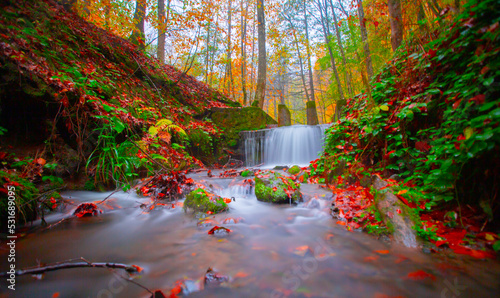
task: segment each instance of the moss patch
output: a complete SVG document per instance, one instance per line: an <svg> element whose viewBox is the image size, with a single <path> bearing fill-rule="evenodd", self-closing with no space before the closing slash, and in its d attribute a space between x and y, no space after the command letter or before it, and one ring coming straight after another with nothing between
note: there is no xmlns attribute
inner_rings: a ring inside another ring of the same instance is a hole
<svg viewBox="0 0 500 298"><path fill-rule="evenodd" d="M229 208L228 207L223 198L216 195L208 192L203 189L199 188L194 190L188 194L184 203L184 210L191 209L197 212L201 212L206 213L208 212L217 213L225 211Z"/></svg>
<svg viewBox="0 0 500 298"><path fill-rule="evenodd" d="M300 188L300 184L296 184L290 179L288 179L277 173L275 173L273 177L269 179L263 179L256 177L255 180L255 193L258 200L260 201L278 204L282 204L289 203L291 198L292 203L297 203L302 199L302 195L299 190ZM285 189L289 189L290 197L285 191ZM283 182L282 178L287 181L287 183Z"/></svg>
<svg viewBox="0 0 500 298"><path fill-rule="evenodd" d="M256 130L265 128L268 125L277 123L273 118L268 115L261 109L257 107L245 107L243 108L212 108L211 120L220 128L223 129L227 144L232 147L236 146L240 137L238 132L248 130Z"/></svg>
<svg viewBox="0 0 500 298"><path fill-rule="evenodd" d="M301 169L299 166L295 165L293 166L289 169L288 168L288 173L293 174L291 175L295 175L299 173L300 173Z"/></svg>

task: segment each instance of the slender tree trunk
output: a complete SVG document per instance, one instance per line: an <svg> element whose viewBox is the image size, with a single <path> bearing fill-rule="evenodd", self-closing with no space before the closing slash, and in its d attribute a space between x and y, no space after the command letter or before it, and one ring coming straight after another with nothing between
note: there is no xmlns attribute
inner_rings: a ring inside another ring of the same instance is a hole
<svg viewBox="0 0 500 298"><path fill-rule="evenodd" d="M368 76L370 79L373 75L373 69L370 51L369 47L368 38L366 27L366 24L364 16L364 12L362 4L362 0L357 0L358 4L358 14L359 18L361 35L362 39L364 52L365 56L364 63L365 63Z"/></svg>
<svg viewBox="0 0 500 298"><path fill-rule="evenodd" d="M208 84L209 70L209 58L211 45L210 44L210 38L211 24L211 20L210 18L207 28L207 34L206 47L205 66L205 83Z"/></svg>
<svg viewBox="0 0 500 298"><path fill-rule="evenodd" d="M228 7L228 34L227 39L228 37L227 56L227 74L229 78L229 81L227 86L227 90L229 94L232 94L233 100L235 95L234 92L234 82L232 74L232 61L231 57L232 53L231 39L232 21L232 0L229 0Z"/></svg>
<svg viewBox="0 0 500 298"><path fill-rule="evenodd" d="M145 44L145 34L144 25L146 10L146 4L147 6L146 0L137 0L136 3L136 9L134 15L134 20L135 28L130 38L131 42L136 44L140 46L144 46Z"/></svg>
<svg viewBox="0 0 500 298"><path fill-rule="evenodd" d="M308 26L307 13L305 2L304 0L303 2L303 7L304 21L306 37L306 49L307 55L308 69L309 79L310 97L310 101L315 101L314 88L313 73L311 61L311 54L309 38Z"/></svg>
<svg viewBox="0 0 500 298"><path fill-rule="evenodd" d="M330 38L330 32L327 31L326 26L326 21L323 14L323 10L321 9L320 8L321 23L323 31L324 38L329 52L331 63L332 70L335 76L337 84L337 87L340 99L336 101L337 105L345 101L343 90L341 83L340 77L338 72L332 50L329 42Z"/></svg>
<svg viewBox="0 0 500 298"><path fill-rule="evenodd" d="M401 5L401 0L388 0L388 7L390 19L391 33L391 42L393 53L400 46L403 38L402 18Z"/></svg>
<svg viewBox="0 0 500 298"><path fill-rule="evenodd" d="M257 0L257 9L258 31L258 51L259 49L258 73L255 100L257 100L260 108L262 109L264 105L266 88L266 75L267 69L266 52L266 48L265 23L264 4L264 0Z"/></svg>
<svg viewBox="0 0 500 298"><path fill-rule="evenodd" d="M255 82L255 67L254 69L255 61L255 35L256 29L255 31L256 19L256 9L253 10L253 15L252 20L253 18L252 35L252 43L251 50L252 48L251 63L250 62L251 69L250 78L251 84L252 86ZM255 100L255 91L252 87L251 93L252 93L249 100L249 104Z"/></svg>
<svg viewBox="0 0 500 298"><path fill-rule="evenodd" d="M348 91L350 96L354 96L354 93L351 81L352 81L351 77L350 70L347 65L347 61L342 41L340 33L340 29L338 25L338 21L337 18L332 1L333 0L329 0L332 13L334 22L334 26L336 34L337 40L340 50L341 53L344 70ZM325 15L327 20L328 20L327 13L327 4L325 0Z"/></svg>
<svg viewBox="0 0 500 298"><path fill-rule="evenodd" d="M290 19L288 19L289 22L291 26L294 39L296 47L297 54L299 61L300 71L300 75L302 80L305 96L306 94L306 101L310 101L309 94L307 91L307 86L304 73L303 64L299 47L298 38L297 40L296 32L292 23Z"/></svg>
<svg viewBox="0 0 500 298"><path fill-rule="evenodd" d="M165 44L166 40L165 31L165 0L158 0L158 37L157 56L158 60L163 64L165 63Z"/></svg>
<svg viewBox="0 0 500 298"><path fill-rule="evenodd" d="M211 62L210 60L211 65L210 74L210 85L211 87L213 83L214 65L215 51L216 47L217 37L218 27L219 29L218 23L218 19L219 15L217 12L216 17L216 25L214 29L214 33L212 49Z"/></svg>
<svg viewBox="0 0 500 298"><path fill-rule="evenodd" d="M241 61L242 59L241 66L241 79L243 99L243 105L244 107L247 103L246 78L246 38L247 30L248 4L248 0L241 0L241 6L240 4L241 12ZM247 3L243 14L243 2Z"/></svg>

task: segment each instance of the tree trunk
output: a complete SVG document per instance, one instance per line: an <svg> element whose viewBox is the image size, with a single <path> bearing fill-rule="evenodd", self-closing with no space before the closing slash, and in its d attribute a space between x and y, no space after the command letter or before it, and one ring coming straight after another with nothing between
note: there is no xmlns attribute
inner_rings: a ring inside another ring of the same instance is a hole
<svg viewBox="0 0 500 298"><path fill-rule="evenodd" d="M246 80L246 38L247 28L248 4L248 0L242 0L241 1L241 7L240 5L241 11L241 54L241 79L243 99L243 105L244 107L247 103ZM246 6L243 14L243 2L246 1Z"/></svg>
<svg viewBox="0 0 500 298"><path fill-rule="evenodd" d="M335 76L337 84L337 87L340 99L336 101L336 106L343 103L345 100L339 74L338 73L334 57L333 56L333 52L332 50L329 42L330 38L330 32L327 31L326 25L326 21L323 14L323 10L321 8L320 10L321 24L322 26L324 38L329 52L331 63L332 70ZM325 11L326 13L326 8Z"/></svg>
<svg viewBox="0 0 500 298"><path fill-rule="evenodd" d="M309 79L310 97L310 101L315 101L314 88L313 73L311 61L311 54L309 38L308 29L307 12L306 8L305 1L303 1L303 9L304 19L306 38L306 45L307 57L308 67ZM317 123L317 118L316 121Z"/></svg>
<svg viewBox="0 0 500 298"><path fill-rule="evenodd" d="M159 61L163 64L165 63L165 40L166 42L165 29L166 24L165 21L165 0L158 0L158 38L157 57Z"/></svg>
<svg viewBox="0 0 500 298"><path fill-rule="evenodd" d="M364 52L365 56L364 62L365 62L367 73L370 80L373 75L373 68L372 64L370 51L368 41L368 37L366 28L366 24L364 16L364 12L362 4L362 0L357 0L358 4L358 14L359 18L361 35L362 39Z"/></svg>
<svg viewBox="0 0 500 298"><path fill-rule="evenodd" d="M309 97L309 93L307 91L307 87L303 68L303 64L302 60L298 43L298 41L294 27L290 19L288 19L289 22L292 28L292 31L295 42L297 53L299 61L300 70L300 74L302 81L304 90L306 97L306 102L310 101Z"/></svg>
<svg viewBox="0 0 500 298"><path fill-rule="evenodd" d="M256 90L255 99L258 103L258 106L262 109L264 105L265 98L266 76L267 69L266 52L266 48L265 23L264 4L264 0L258 0L257 3L258 36L258 74Z"/></svg>
<svg viewBox="0 0 500 298"><path fill-rule="evenodd" d="M211 20L210 20L207 27L207 34L205 60L205 83L208 84L209 69L209 65L210 47L210 36L211 24Z"/></svg>
<svg viewBox="0 0 500 298"><path fill-rule="evenodd" d="M145 44L145 35L144 24L146 9L146 0L137 0L136 3L136 9L134 15L134 20L135 28L130 38L131 42L135 44L140 46L144 46Z"/></svg>
<svg viewBox="0 0 500 298"><path fill-rule="evenodd" d="M289 110L286 106L285 104L279 104L278 107L278 125L279 127L284 126L290 126L291 124L291 114Z"/></svg>
<svg viewBox="0 0 500 298"><path fill-rule="evenodd" d="M216 24L214 30L213 42L212 47L212 52L210 62L210 80L209 85L212 86L213 82L214 65L215 51L217 39L217 34L219 26L218 25L218 18L219 16L217 12L216 17Z"/></svg>
<svg viewBox="0 0 500 298"><path fill-rule="evenodd" d="M228 61L226 66L227 68L227 73L229 77L229 81L227 86L227 90L228 94L232 94L233 100L235 95L234 92L234 82L232 74L232 61L231 57L232 53L231 41L232 19L232 0L229 0L228 7L228 34L227 39L228 37L227 57Z"/></svg>
<svg viewBox="0 0 500 298"><path fill-rule="evenodd" d="M342 58L343 65L345 72L345 76L348 90L350 97L354 96L354 92L351 81L352 81L351 77L350 70L347 65L347 62L341 37L340 33L340 29L338 25L338 22L336 14L333 5L332 0L329 0L334 22L334 26L336 34L337 40L340 50ZM327 13L327 5L325 0L325 8L324 6L326 19L328 20Z"/></svg>
<svg viewBox="0 0 500 298"><path fill-rule="evenodd" d="M388 5L390 21L391 33L391 42L393 53L400 46L403 38L402 18L401 5L401 0L388 0Z"/></svg>

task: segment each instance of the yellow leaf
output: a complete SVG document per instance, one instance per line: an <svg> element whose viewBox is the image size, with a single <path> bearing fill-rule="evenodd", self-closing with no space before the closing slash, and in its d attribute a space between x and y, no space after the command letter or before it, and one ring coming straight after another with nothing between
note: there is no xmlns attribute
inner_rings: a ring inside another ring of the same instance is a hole
<svg viewBox="0 0 500 298"><path fill-rule="evenodd" d="M464 129L464 135L466 139L470 139L468 138L472 137L473 133L474 133L474 129L470 127L468 127Z"/></svg>

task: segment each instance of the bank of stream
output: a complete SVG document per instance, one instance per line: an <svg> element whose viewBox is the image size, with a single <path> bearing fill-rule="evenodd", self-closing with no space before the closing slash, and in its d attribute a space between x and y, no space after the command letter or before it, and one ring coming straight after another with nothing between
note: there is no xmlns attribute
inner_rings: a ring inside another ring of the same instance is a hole
<svg viewBox="0 0 500 298"><path fill-rule="evenodd" d="M494 297L498 292L500 267L497 261L485 261L454 254L425 254L416 249L410 249L378 240L364 233L347 231L344 226L337 225L330 215L332 192L316 185L302 184L305 201L297 205L273 205L257 201L252 188L241 183L246 178L209 178L203 173L188 175L197 182L213 188L222 197L235 197L228 212L209 216L204 225L190 212L185 213L180 203L149 211L139 206L151 200L133 193L115 193L99 207L104 211L99 216L75 218L63 222L49 229L35 227L17 241L17 268L33 266L39 263L49 263L81 257L94 262L113 262L138 265L144 269L134 281L151 290L161 289L167 295L180 279L188 286L193 297L384 297L392 296L417 297ZM39 279L28 276L17 276L16 292L8 292L8 297L53 297L56 292L61 297L148 297L152 295L144 289L117 276L128 275L124 271L93 268L76 268L49 272ZM63 192L63 197L72 202L65 210L51 215L45 219L51 224L71 215L78 203L99 201L111 194L80 191ZM229 281L219 286L202 289L203 276L209 267L229 277ZM214 224L228 228L233 232L226 236L208 235ZM0 268L7 268L6 246L0 253ZM2 298L6 294L6 280L1 280Z"/></svg>

